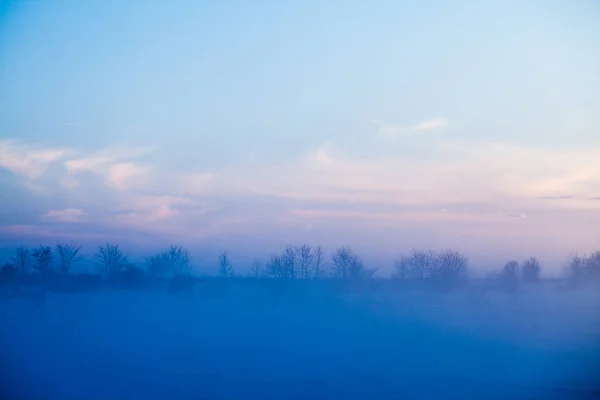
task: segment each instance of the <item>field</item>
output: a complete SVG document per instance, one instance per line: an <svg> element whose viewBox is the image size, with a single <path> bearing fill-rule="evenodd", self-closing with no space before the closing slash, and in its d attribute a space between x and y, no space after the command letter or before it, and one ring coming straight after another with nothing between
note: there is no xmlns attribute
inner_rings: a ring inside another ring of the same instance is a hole
<svg viewBox="0 0 600 400"><path fill-rule="evenodd" d="M273 280L204 280L195 286L192 293L171 294L161 285L148 290L124 290L108 289L75 293L47 293L44 308L37 307L27 296L0 301L3 399L113 399L117 400L158 399L199 400L244 399L600 399L600 291L595 287L567 290L554 283L534 285L511 292L494 291L472 286L452 291L440 291L413 286L399 287L388 282L352 286L321 282L284 283Z"/></svg>

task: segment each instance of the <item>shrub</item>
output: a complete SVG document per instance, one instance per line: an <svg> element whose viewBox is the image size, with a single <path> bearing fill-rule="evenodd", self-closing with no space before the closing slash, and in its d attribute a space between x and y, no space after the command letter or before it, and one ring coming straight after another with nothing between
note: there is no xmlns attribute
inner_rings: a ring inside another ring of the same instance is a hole
<svg viewBox="0 0 600 400"><path fill-rule="evenodd" d="M567 266L567 279L573 284L580 284L593 281L600 281L600 251L596 251L589 255L580 255L576 253L571 255Z"/></svg>
<svg viewBox="0 0 600 400"><path fill-rule="evenodd" d="M0 281L4 282L8 282L13 280L16 276L18 271L18 269L14 264L8 263L7 262L0 270Z"/></svg>
<svg viewBox="0 0 600 400"><path fill-rule="evenodd" d="M524 283L538 283L540 279L540 275L541 267L539 262L536 257L531 257L524 261L521 268L521 276Z"/></svg>
<svg viewBox="0 0 600 400"><path fill-rule="evenodd" d="M504 290L513 291L517 290L518 286L519 278L519 264L516 260L511 260L506 263L503 268L501 273L499 274L498 279L500 285Z"/></svg>
<svg viewBox="0 0 600 400"><path fill-rule="evenodd" d="M586 269L587 275L593 280L600 280L600 251L594 251L588 258L587 256Z"/></svg>
<svg viewBox="0 0 600 400"><path fill-rule="evenodd" d="M191 264L187 249L180 246L172 245L166 249L147 258L146 261L149 273L154 277L163 278L171 278L180 275L189 275L191 271Z"/></svg>

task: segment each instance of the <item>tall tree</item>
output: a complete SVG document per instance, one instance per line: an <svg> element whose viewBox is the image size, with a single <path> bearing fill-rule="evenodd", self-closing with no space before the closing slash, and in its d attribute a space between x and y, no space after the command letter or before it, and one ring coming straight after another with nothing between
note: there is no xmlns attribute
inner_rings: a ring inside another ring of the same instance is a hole
<svg viewBox="0 0 600 400"><path fill-rule="evenodd" d="M62 243L58 243L56 247L56 251L59 257L60 269L62 273L66 275L68 274L74 260L77 256L82 247L83 246L76 246Z"/></svg>
<svg viewBox="0 0 600 400"><path fill-rule="evenodd" d="M219 255L218 259L219 267L219 276L225 278L229 278L233 277L233 270L232 265L228 256L228 252L226 251L222 251Z"/></svg>

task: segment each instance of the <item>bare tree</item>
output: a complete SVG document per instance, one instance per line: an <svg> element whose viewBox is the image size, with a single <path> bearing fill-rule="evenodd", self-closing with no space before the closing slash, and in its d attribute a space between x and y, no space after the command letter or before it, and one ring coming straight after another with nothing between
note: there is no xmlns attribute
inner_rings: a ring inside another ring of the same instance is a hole
<svg viewBox="0 0 600 400"><path fill-rule="evenodd" d="M521 268L521 274L523 282L528 283L535 283L539 282L540 278L540 272L541 268L540 263L536 257L531 257L524 261Z"/></svg>
<svg viewBox="0 0 600 400"><path fill-rule="evenodd" d="M340 279L344 279L349 277L350 273L350 268L351 264L356 262L356 256L350 248L342 247L338 249L332 254L333 272L334 277Z"/></svg>
<svg viewBox="0 0 600 400"><path fill-rule="evenodd" d="M288 276L288 272L283 261L281 255L273 253L270 258L266 265L266 274L269 276L280 279L286 279Z"/></svg>
<svg viewBox="0 0 600 400"><path fill-rule="evenodd" d="M407 255L401 255L399 259L394 262L395 272L392 274L391 279L399 281L404 281L410 279L411 268L410 259Z"/></svg>
<svg viewBox="0 0 600 400"><path fill-rule="evenodd" d="M34 269L40 272L42 275L46 275L50 270L54 259L54 255L51 247L47 246L40 246L32 251L32 255L35 260Z"/></svg>
<svg viewBox="0 0 600 400"><path fill-rule="evenodd" d="M295 247L291 245L286 246L286 247L281 255L281 259L283 264L283 266L286 272L286 278L293 280L297 278L297 252Z"/></svg>
<svg viewBox="0 0 600 400"><path fill-rule="evenodd" d="M56 251L59 257L60 269L63 274L67 275L69 271L74 260L77 256L82 247L83 246L76 246L68 244L58 243L56 247Z"/></svg>
<svg viewBox="0 0 600 400"><path fill-rule="evenodd" d="M349 247L340 247L332 254L333 273L334 277L340 279L358 279L371 277L375 271L374 269L366 269L361 259Z"/></svg>
<svg viewBox="0 0 600 400"><path fill-rule="evenodd" d="M297 255L299 267L300 279L309 279L311 276L313 267L313 263L315 259L315 254L309 245L301 245L297 250Z"/></svg>
<svg viewBox="0 0 600 400"><path fill-rule="evenodd" d="M174 276L181 275L189 275L191 271L191 264L188 252L189 251L181 246L171 245L169 248L163 251L163 256L170 268Z"/></svg>
<svg viewBox="0 0 600 400"><path fill-rule="evenodd" d="M600 251L596 251L589 255L580 255L576 252L571 254L570 257L567 268L567 278L573 283L578 284L590 281L600 280Z"/></svg>
<svg viewBox="0 0 600 400"><path fill-rule="evenodd" d="M255 258L252 263L252 271L255 278L256 279L258 279L260 276L261 265L261 261L259 258Z"/></svg>
<svg viewBox="0 0 600 400"><path fill-rule="evenodd" d="M413 249L407 254L402 254L399 259L395 262L395 271L393 278L399 280L434 280L441 283L455 283L467 277L467 268L468 258L458 252L449 249L441 251L421 251Z"/></svg>
<svg viewBox="0 0 600 400"><path fill-rule="evenodd" d="M14 263L17 265L21 274L24 274L26 270L27 266L29 262L29 250L23 246L20 246L16 248L15 255L13 258Z"/></svg>
<svg viewBox="0 0 600 400"><path fill-rule="evenodd" d="M272 254L269 260L265 266L265 271L268 276L275 277L279 279L308 279L314 276L319 276L322 263L323 252L319 246L313 250L309 245L302 245L297 247L289 245L279 254Z"/></svg>
<svg viewBox="0 0 600 400"><path fill-rule="evenodd" d="M594 251L587 259L586 268L587 272L590 277L595 280L600 280L600 251Z"/></svg>
<svg viewBox="0 0 600 400"><path fill-rule="evenodd" d="M440 281L449 283L458 281L467 277L467 270L468 258L456 251L446 249L435 254L433 265L430 269L430 277Z"/></svg>
<svg viewBox="0 0 600 400"><path fill-rule="evenodd" d="M362 260L356 256L349 265L348 274L348 278L354 279L361 278L362 276L363 271L365 270L364 265Z"/></svg>
<svg viewBox="0 0 600 400"><path fill-rule="evenodd" d="M119 277L127 265L128 261L127 257L119 247L119 245L114 245L107 243L105 245L99 246L94 256L99 265L99 269L106 279L115 280Z"/></svg>
<svg viewBox="0 0 600 400"><path fill-rule="evenodd" d="M420 280L428 277L431 275L431 271L435 262L436 254L432 251L422 251L411 249L408 255L401 254L400 258L395 262L395 267L396 271L393 277L400 280L411 279Z"/></svg>
<svg viewBox="0 0 600 400"><path fill-rule="evenodd" d="M317 246L314 251L314 264L315 262L314 271L314 277L318 280L321 276L322 262L324 253L321 247Z"/></svg>
<svg viewBox="0 0 600 400"><path fill-rule="evenodd" d="M587 257L584 255L580 255L576 252L569 255L569 259L567 267L567 277L570 281L578 283L583 281L585 279L586 271Z"/></svg>
<svg viewBox="0 0 600 400"><path fill-rule="evenodd" d="M149 272L153 277L169 278L188 275L191 271L191 264L187 249L183 248L182 246L170 245L169 247L151 256L147 257L146 262Z"/></svg>
<svg viewBox="0 0 600 400"><path fill-rule="evenodd" d="M233 270L227 251L222 251L224 252L221 252L218 258L219 266L219 276L225 278L229 278L233 277Z"/></svg>

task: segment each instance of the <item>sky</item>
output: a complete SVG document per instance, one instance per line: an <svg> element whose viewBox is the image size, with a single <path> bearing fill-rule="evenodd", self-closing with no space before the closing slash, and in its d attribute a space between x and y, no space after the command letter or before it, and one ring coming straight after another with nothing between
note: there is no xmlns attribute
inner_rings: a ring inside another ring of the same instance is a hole
<svg viewBox="0 0 600 400"><path fill-rule="evenodd" d="M107 241L121 243L131 251L142 253L174 242L212 254L226 248L234 258L264 257L290 243L320 244L329 252L338 246L349 245L366 260L388 269L393 258L410 249L452 248L470 255L472 268L501 267L505 260L535 255L550 268L558 269L571 251L588 252L600 247L600 5L596 0L549 1L306 1L104 1L0 2L0 239L4 247L66 241L91 245Z"/></svg>

